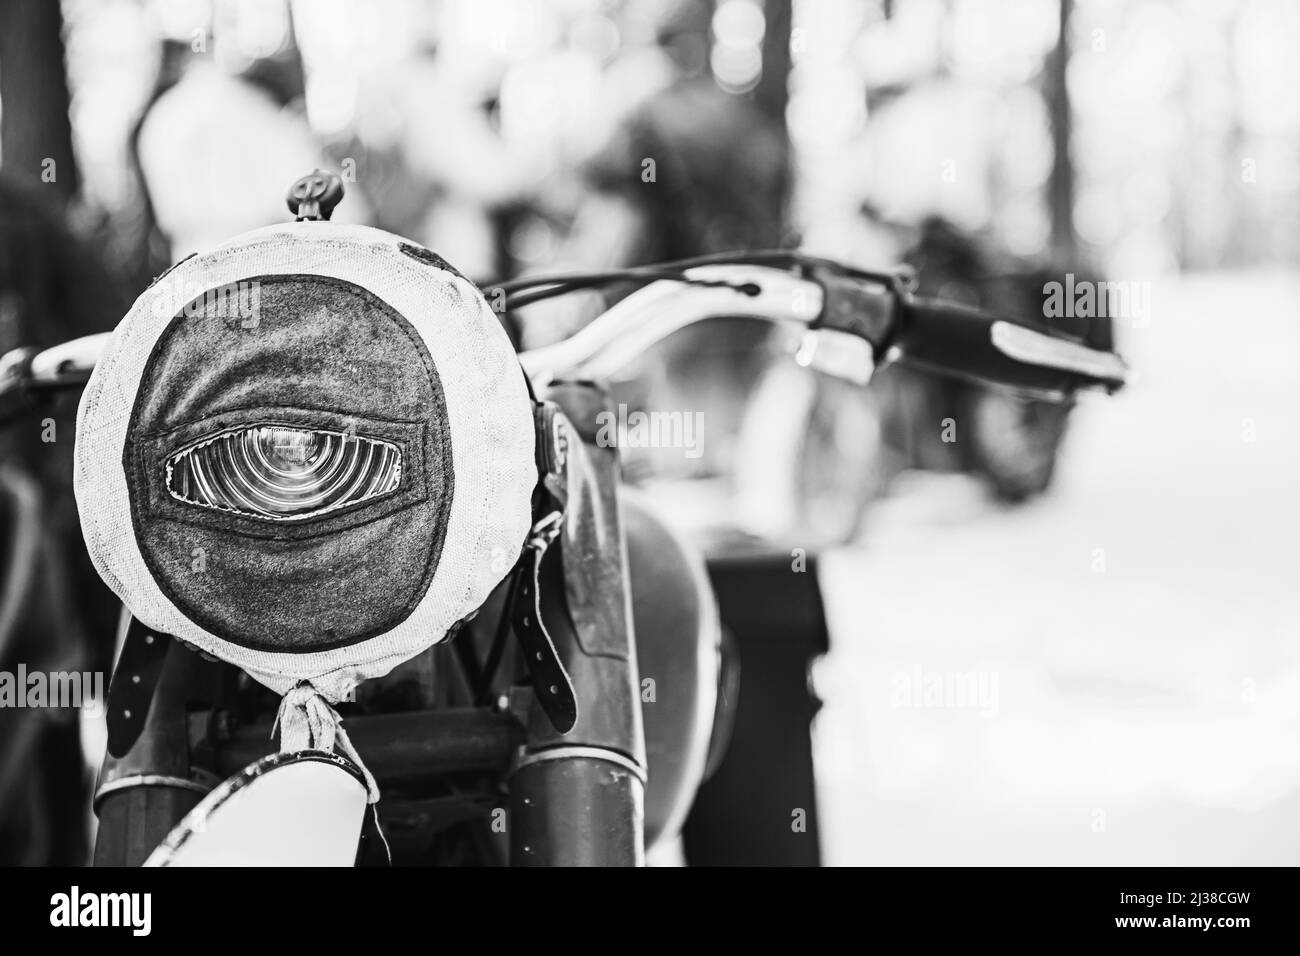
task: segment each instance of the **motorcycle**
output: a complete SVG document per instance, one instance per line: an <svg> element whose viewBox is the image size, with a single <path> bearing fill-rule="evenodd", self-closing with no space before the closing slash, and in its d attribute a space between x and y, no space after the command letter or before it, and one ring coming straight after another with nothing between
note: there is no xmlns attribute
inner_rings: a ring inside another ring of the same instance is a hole
<svg viewBox="0 0 1300 956"><path fill-rule="evenodd" d="M256 231L174 266L143 294L116 331L40 351L22 348L0 358L0 423L20 419L51 393L82 388L76 455L78 505L89 555L123 604L107 710L108 749L96 790L95 865L632 865L669 860L688 809L725 748L734 699L715 597L699 552L649 500L621 481L621 416L604 382L673 332L723 315L767 323L798 344L799 361L858 384L889 363L992 381L1044 400L1067 401L1079 389L1119 390L1127 377L1122 358L1021 321L914 295L899 275L870 272L793 252L738 253L604 273L524 279L478 289L433 252L381 231L329 222L343 183L318 170L290 188L291 222ZM501 314L541 299L631 281L640 287L565 341L515 355L500 324Z"/></svg>

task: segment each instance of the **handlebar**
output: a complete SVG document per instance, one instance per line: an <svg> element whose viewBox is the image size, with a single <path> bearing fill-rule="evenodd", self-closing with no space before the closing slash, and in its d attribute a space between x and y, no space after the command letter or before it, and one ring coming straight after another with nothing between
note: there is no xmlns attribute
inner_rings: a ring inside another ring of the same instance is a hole
<svg viewBox="0 0 1300 956"><path fill-rule="evenodd" d="M782 269L750 265L712 265L685 270L690 279L727 281L727 286L686 285L673 280L657 280L627 296L570 337L558 343L522 353L520 358L526 372L541 386L560 378L595 380L607 379L643 352L682 328L717 316L744 316L807 329L824 309L824 290L819 284Z"/></svg>
<svg viewBox="0 0 1300 956"><path fill-rule="evenodd" d="M1045 398L1062 400L1081 387L1116 391L1125 384L1128 368L1117 354L1092 349L1047 328L957 305L912 296L900 283L826 268L805 269L802 275L785 269L754 265L711 265L685 270L687 278L728 282L728 287L701 287L660 279L632 294L565 341L520 355L527 373L543 383L558 378L606 379L647 349L685 326L719 316L749 317L813 332L824 329L853 335L869 343L877 365L898 362L947 374L987 381Z"/></svg>
<svg viewBox="0 0 1300 956"><path fill-rule="evenodd" d="M825 264L792 269L752 264L711 264L685 270L687 279L727 283L702 287L663 278L638 289L563 342L521 353L520 360L527 374L542 385L561 378L604 379L679 329L718 316L750 317L805 331L829 330L853 335L869 343L877 366L894 361L946 374L987 381L1059 401L1082 387L1116 391L1126 383L1127 366L1117 354L1090 348L1043 326L941 301L914 297L898 282ZM0 357L0 426L34 407L41 394L84 385L108 343L111 332L78 338L46 350L19 348Z"/></svg>
<svg viewBox="0 0 1300 956"><path fill-rule="evenodd" d="M6 425L37 406L41 394L85 385L112 333L100 333L75 339L44 350L28 347L14 349L0 357L0 425Z"/></svg>

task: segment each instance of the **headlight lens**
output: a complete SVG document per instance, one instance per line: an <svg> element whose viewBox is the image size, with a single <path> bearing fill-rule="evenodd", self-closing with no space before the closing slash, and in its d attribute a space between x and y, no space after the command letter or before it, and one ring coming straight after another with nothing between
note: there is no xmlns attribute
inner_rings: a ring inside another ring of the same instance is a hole
<svg viewBox="0 0 1300 956"><path fill-rule="evenodd" d="M400 483L402 459L400 448L390 442L337 432L305 429L278 425L259 425L219 434L172 455L167 462L167 488L173 496L187 503L269 519L304 519L394 492Z"/></svg>

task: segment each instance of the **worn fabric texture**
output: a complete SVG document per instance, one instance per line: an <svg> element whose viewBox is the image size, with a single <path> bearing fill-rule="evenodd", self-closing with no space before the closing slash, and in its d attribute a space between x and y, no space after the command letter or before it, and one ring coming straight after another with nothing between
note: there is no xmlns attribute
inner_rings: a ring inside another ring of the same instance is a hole
<svg viewBox="0 0 1300 956"><path fill-rule="evenodd" d="M306 221L259 230L176 266L142 295L117 329L83 396L78 421L76 488L84 538L98 572L142 622L228 660L280 693L307 679L329 700L339 700L361 679L377 676L446 636L451 627L479 607L517 559L530 526L530 496L536 480L532 415L522 371L501 325L475 287L435 258L402 251L403 239L363 227ZM164 462L175 451L222 429L267 422L341 430L391 442L402 450L404 473L396 490L357 505L301 521L278 522L193 506L167 493Z"/></svg>
<svg viewBox="0 0 1300 956"><path fill-rule="evenodd" d="M173 318L157 342L138 391L124 455L135 534L144 559L163 593L191 620L221 638L250 648L302 652L350 645L391 629L409 616L426 591L436 569L454 493L451 438L440 380L427 348L406 319L361 287L320 276L270 276L248 279L257 286L257 309L222 309L219 297L205 296ZM166 463L171 456L211 434L261 424L281 424L347 433L396 443L403 458L396 492L306 520L280 521L214 510L177 499L167 488Z"/></svg>

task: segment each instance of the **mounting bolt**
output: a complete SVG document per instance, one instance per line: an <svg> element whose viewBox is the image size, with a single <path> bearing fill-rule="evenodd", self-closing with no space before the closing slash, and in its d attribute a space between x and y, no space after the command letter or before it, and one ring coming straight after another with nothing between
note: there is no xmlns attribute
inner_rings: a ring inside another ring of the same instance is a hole
<svg viewBox="0 0 1300 956"><path fill-rule="evenodd" d="M321 169L316 169L295 181L290 188L286 197L286 202L290 211L295 215L297 221L329 221L334 209L344 197L344 188L341 178L335 174Z"/></svg>

